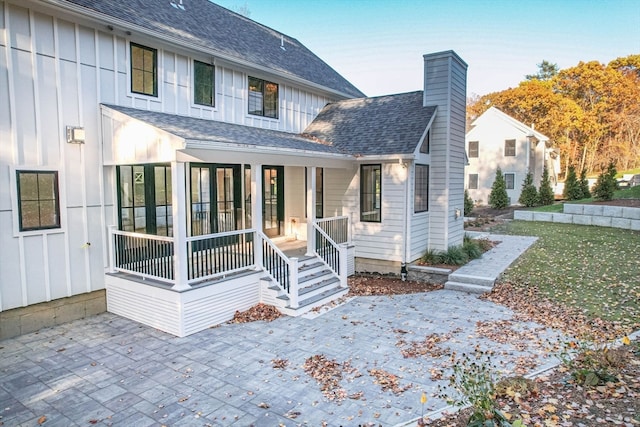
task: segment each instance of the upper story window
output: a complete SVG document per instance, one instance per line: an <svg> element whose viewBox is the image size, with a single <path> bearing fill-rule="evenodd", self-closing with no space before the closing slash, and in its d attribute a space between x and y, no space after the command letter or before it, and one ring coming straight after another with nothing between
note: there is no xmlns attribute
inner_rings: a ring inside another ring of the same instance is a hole
<svg viewBox="0 0 640 427"><path fill-rule="evenodd" d="M215 81L214 72L215 70L213 65L194 60L194 103L200 105L211 106L215 106Z"/></svg>
<svg viewBox="0 0 640 427"><path fill-rule="evenodd" d="M516 140L514 139L508 139L510 140L505 140L505 144L504 153L505 156L516 156Z"/></svg>
<svg viewBox="0 0 640 427"><path fill-rule="evenodd" d="M278 103L279 97L277 84L249 76L248 81L249 92L248 90L248 110L249 114L278 119Z"/></svg>
<svg viewBox="0 0 640 427"><path fill-rule="evenodd" d="M414 212L416 213L428 211L429 187L429 166L417 164L415 168L414 201Z"/></svg>
<svg viewBox="0 0 640 427"><path fill-rule="evenodd" d="M470 158L478 158L479 156L479 141L469 141L468 156Z"/></svg>
<svg viewBox="0 0 640 427"><path fill-rule="evenodd" d="M513 190L515 187L515 174L513 173L506 173L504 174L505 186L507 190Z"/></svg>
<svg viewBox="0 0 640 427"><path fill-rule="evenodd" d="M468 177L468 189L478 189L478 174L469 174Z"/></svg>
<svg viewBox="0 0 640 427"><path fill-rule="evenodd" d="M364 222L381 222L381 164L375 165L361 165L360 175L360 220Z"/></svg>
<svg viewBox="0 0 640 427"><path fill-rule="evenodd" d="M157 68L157 50L152 48L147 47L133 43L130 44L131 66L131 92L157 97L158 95Z"/></svg>
<svg viewBox="0 0 640 427"><path fill-rule="evenodd" d="M20 231L27 231L60 228L60 215L58 181L58 171L16 171L19 218L19 227Z"/></svg>

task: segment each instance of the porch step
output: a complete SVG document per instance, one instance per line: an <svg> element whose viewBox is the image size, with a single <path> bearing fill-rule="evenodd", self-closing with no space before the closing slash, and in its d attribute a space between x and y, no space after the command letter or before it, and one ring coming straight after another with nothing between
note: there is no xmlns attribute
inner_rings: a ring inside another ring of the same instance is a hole
<svg viewBox="0 0 640 427"><path fill-rule="evenodd" d="M298 309L294 309L288 306L279 309L284 314L291 316L300 316L314 309L344 296L348 293L348 288L334 287L310 298L305 299L300 301Z"/></svg>
<svg viewBox="0 0 640 427"><path fill-rule="evenodd" d="M492 291L492 286L487 286L470 283L464 283L452 281L447 281L444 286L445 289L458 291L470 293L481 294Z"/></svg>
<svg viewBox="0 0 640 427"><path fill-rule="evenodd" d="M346 295L349 289L340 287L340 280L318 257L312 256L298 259L298 308L294 309L290 305L290 296L266 275L261 280L263 289L262 298L263 302L277 307L282 313L293 316L299 316L306 313L315 308Z"/></svg>
<svg viewBox="0 0 640 427"><path fill-rule="evenodd" d="M465 274L455 273L455 272L449 275L449 281L477 285L491 288L495 283L495 278Z"/></svg>

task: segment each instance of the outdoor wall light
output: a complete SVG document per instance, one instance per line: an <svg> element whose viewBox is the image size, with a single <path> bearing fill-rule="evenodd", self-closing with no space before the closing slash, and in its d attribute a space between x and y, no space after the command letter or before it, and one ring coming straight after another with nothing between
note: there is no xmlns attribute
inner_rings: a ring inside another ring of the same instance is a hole
<svg viewBox="0 0 640 427"><path fill-rule="evenodd" d="M85 144L85 131L83 127L79 127L67 126L66 129L67 139L67 143L81 144Z"/></svg>

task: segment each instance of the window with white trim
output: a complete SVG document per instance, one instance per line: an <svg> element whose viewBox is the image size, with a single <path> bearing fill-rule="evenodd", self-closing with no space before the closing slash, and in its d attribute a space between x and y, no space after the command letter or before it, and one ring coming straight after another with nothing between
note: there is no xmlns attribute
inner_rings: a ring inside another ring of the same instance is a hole
<svg viewBox="0 0 640 427"><path fill-rule="evenodd" d="M505 186L507 190L513 190L515 187L515 174L513 173L506 173L504 174Z"/></svg>
<svg viewBox="0 0 640 427"><path fill-rule="evenodd" d="M429 165L416 164L415 168L414 187L414 212L416 213L428 211L429 205Z"/></svg>
<svg viewBox="0 0 640 427"><path fill-rule="evenodd" d="M469 141L468 153L468 157L471 158L478 158L479 156L479 141Z"/></svg>
<svg viewBox="0 0 640 427"><path fill-rule="evenodd" d="M248 77L248 114L261 116L278 119L278 102L279 98L278 89L278 84L252 77Z"/></svg>
<svg viewBox="0 0 640 427"><path fill-rule="evenodd" d="M516 140L514 139L508 139L510 140L505 140L504 155L505 156L516 156Z"/></svg>
<svg viewBox="0 0 640 427"><path fill-rule="evenodd" d="M478 174L469 174L468 177L468 189L478 189Z"/></svg>
<svg viewBox="0 0 640 427"><path fill-rule="evenodd" d="M16 170L16 176L19 219L19 231L27 231L60 228L60 204L58 184L58 171L34 171Z"/></svg>

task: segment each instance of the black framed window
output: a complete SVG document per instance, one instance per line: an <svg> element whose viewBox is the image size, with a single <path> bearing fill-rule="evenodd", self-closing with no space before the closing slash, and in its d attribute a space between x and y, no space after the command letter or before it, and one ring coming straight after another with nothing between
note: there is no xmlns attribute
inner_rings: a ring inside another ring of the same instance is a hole
<svg viewBox="0 0 640 427"><path fill-rule="evenodd" d="M211 106L215 106L215 69L213 65L194 60L194 103L200 105Z"/></svg>
<svg viewBox="0 0 640 427"><path fill-rule="evenodd" d="M360 172L360 220L364 222L381 222L381 164L374 165L361 165Z"/></svg>
<svg viewBox="0 0 640 427"><path fill-rule="evenodd" d="M416 213L428 211L429 205L428 201L429 197L429 166L417 164L415 168L414 189L414 212Z"/></svg>
<svg viewBox="0 0 640 427"><path fill-rule="evenodd" d="M478 158L479 156L479 141L469 141L468 153L468 157L471 158Z"/></svg>
<svg viewBox="0 0 640 427"><path fill-rule="evenodd" d="M478 174L469 174L468 177L468 189L478 189Z"/></svg>
<svg viewBox="0 0 640 427"><path fill-rule="evenodd" d="M504 153L505 156L516 156L516 140L514 139L508 139L510 140L505 140L505 144Z"/></svg>
<svg viewBox="0 0 640 427"><path fill-rule="evenodd" d="M131 70L131 92L157 97L158 93L157 70L157 50L152 48L147 47L133 43L130 43Z"/></svg>
<svg viewBox="0 0 640 427"><path fill-rule="evenodd" d="M504 175L505 185L506 189L511 190L515 189L515 174L513 173L505 173Z"/></svg>
<svg viewBox="0 0 640 427"><path fill-rule="evenodd" d="M60 214L58 180L58 171L24 171L20 170L16 171L19 219L19 231L26 231L60 228Z"/></svg>
<svg viewBox="0 0 640 427"><path fill-rule="evenodd" d="M262 116L272 118L278 118L278 105L279 97L277 84L253 77L248 77L248 113L254 115Z"/></svg>

